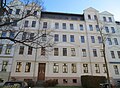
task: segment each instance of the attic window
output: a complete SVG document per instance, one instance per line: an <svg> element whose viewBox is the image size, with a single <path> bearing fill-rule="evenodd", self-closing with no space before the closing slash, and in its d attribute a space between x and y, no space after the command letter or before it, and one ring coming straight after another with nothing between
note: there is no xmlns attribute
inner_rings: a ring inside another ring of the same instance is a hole
<svg viewBox="0 0 120 88"><path fill-rule="evenodd" d="M91 16L89 14L88 17L89 21L91 18Z"/></svg>
<svg viewBox="0 0 120 88"><path fill-rule="evenodd" d="M111 17L108 18L110 23L111 21L112 23L112 18Z"/></svg>
<svg viewBox="0 0 120 88"><path fill-rule="evenodd" d="M107 22L106 17L103 17L103 21L106 22L106 20Z"/></svg>

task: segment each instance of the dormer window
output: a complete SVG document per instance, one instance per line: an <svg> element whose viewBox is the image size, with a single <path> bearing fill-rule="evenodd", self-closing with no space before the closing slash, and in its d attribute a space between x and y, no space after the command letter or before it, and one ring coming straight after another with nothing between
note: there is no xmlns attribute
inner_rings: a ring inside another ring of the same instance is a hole
<svg viewBox="0 0 120 88"><path fill-rule="evenodd" d="M34 15L36 16L37 15L37 11L34 11Z"/></svg>
<svg viewBox="0 0 120 88"><path fill-rule="evenodd" d="M88 17L89 21L91 18L91 16L89 14Z"/></svg>
<svg viewBox="0 0 120 88"><path fill-rule="evenodd" d="M14 10L10 9L9 10L9 14L12 14L12 11Z"/></svg>
<svg viewBox="0 0 120 88"><path fill-rule="evenodd" d="M31 11L29 10L27 10L27 14L30 14Z"/></svg>
<svg viewBox="0 0 120 88"><path fill-rule="evenodd" d="M108 18L110 23L111 21L112 23L112 18L111 17Z"/></svg>
<svg viewBox="0 0 120 88"><path fill-rule="evenodd" d="M20 11L20 9L16 9L16 14L19 15Z"/></svg>
<svg viewBox="0 0 120 88"><path fill-rule="evenodd" d="M106 17L103 17L103 21L106 22L106 20L107 22Z"/></svg>
<svg viewBox="0 0 120 88"><path fill-rule="evenodd" d="M97 16L95 15L94 14L94 19L97 20Z"/></svg>

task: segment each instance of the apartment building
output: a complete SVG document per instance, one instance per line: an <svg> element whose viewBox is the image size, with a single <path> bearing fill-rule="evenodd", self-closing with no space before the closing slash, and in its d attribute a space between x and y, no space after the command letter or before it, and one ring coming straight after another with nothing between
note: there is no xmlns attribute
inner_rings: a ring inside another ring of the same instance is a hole
<svg viewBox="0 0 120 88"><path fill-rule="evenodd" d="M9 80L11 71L12 66L11 68L13 62L14 50L14 43L13 42L6 39L0 39L0 77L4 82L8 80ZM0 31L0 36L3 37L11 37L11 39L14 35L14 32Z"/></svg>
<svg viewBox="0 0 120 88"><path fill-rule="evenodd" d="M30 47L20 44L15 44L14 55L14 57L12 65L10 77L14 77L18 80L31 79L35 81L53 79L57 79L60 86L61 85L81 85L81 76L84 75L105 76L106 76L106 70L104 58L103 56L102 41L99 31L100 27L103 31L103 35L106 41L105 40L106 48L106 54L108 67L111 81L113 84L120 80L120 69L119 71L120 65L120 22L116 22L114 19L114 15L106 11L100 13L99 11L91 7L86 9L85 9L82 14L65 13L57 12L48 12L44 11L40 12L36 12L38 17L37 19L33 17L32 16L24 19L15 26L16 30L19 24L25 27L26 31L32 33L37 33L38 30L42 30L51 31L52 35L54 36L53 40L56 44L51 51L52 52L45 51L44 47L38 49L34 49ZM12 4L15 2L18 4L22 3L18 0L14 0ZM24 33L18 38L23 38ZM23 7L18 9L22 10L24 8L24 4ZM13 12L17 11L16 7ZM4 55L4 57L9 57L6 55ZM0 60L4 59L3 56Z"/></svg>

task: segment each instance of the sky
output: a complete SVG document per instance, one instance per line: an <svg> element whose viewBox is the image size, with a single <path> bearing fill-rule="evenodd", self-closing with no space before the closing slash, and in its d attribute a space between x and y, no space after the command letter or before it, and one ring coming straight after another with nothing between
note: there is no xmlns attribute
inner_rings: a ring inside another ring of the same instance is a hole
<svg viewBox="0 0 120 88"><path fill-rule="evenodd" d="M92 7L99 11L100 12L107 11L113 14L116 21L120 21L120 0L41 0L43 1L43 5L46 11L56 12L71 13L79 14L83 14L83 10L88 9L86 8ZM13 0L7 0L8 2ZM31 1L33 0L29 0Z"/></svg>
<svg viewBox="0 0 120 88"><path fill-rule="evenodd" d="M43 0L44 4L43 5L46 11L58 12L71 13L83 14L83 10L88 9L86 8L92 7L96 9L100 12L107 11L113 14L116 21L120 21L120 0Z"/></svg>

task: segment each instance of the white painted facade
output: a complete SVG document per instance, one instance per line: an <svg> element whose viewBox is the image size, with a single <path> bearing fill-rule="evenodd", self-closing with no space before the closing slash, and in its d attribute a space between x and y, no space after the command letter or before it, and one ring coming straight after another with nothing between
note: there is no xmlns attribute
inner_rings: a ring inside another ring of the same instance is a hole
<svg viewBox="0 0 120 88"><path fill-rule="evenodd" d="M50 79L58 79L59 86L60 85L81 85L81 75L85 75L106 76L104 64L104 59L101 55L102 43L99 43L98 39L99 35L99 31L96 30L96 25L100 24L99 25L100 27L104 26L105 27L107 26L109 30L109 34L111 34L107 37L111 38L112 44L113 45L108 45L108 40L106 40L106 53L109 71L111 82L114 83L118 80L120 80L120 73L119 75L120 69L119 71L120 65L120 58L118 55L117 51L120 51L120 26L115 23L114 16L110 13L105 11L105 12L100 13L95 9L90 7L90 8L84 10L84 11L83 15L77 14L60 13L52 12L44 12L38 13L38 16L41 17L40 21L40 25L39 23L39 19L35 19L34 17L30 17L25 19L20 24L24 25L24 21L27 20L29 21L28 31L35 32L39 29L43 29L43 23L47 21L47 26L46 30L52 30L53 35L57 34L59 38L55 47L53 48L58 48L58 56L54 56L54 50L48 53L44 56L41 55L41 49L37 49L37 50L33 49L32 54L33 55L28 55L28 47L24 46L24 53L20 55L19 52L20 46L24 45L18 44L16 44L15 47L14 56L11 73L11 77L14 77L19 80L30 79L32 79L36 81L39 79L38 76L39 70L38 70L40 62L41 63L45 63L45 80ZM30 65L30 70L29 72L25 72L26 62L32 63ZM20 70L21 71L17 72L16 71L17 62L21 62ZM67 17L70 19L55 18L51 18L53 17L51 16L56 16L59 15L63 17ZM67 55L63 57L63 48L67 49ZM31 27L32 21L36 21L36 27L33 28ZM57 73L53 72L54 66L56 63L57 65ZM113 51L115 55L115 59L111 57L111 52L109 51ZM59 28L55 30L55 23L59 23ZM116 69L118 73L116 75L115 72L114 65L117 66L118 70ZM112 27L114 27L116 33L112 33L111 28ZM86 53L84 57L82 49L86 49ZM65 65L66 63L66 72L64 73L63 65ZM63 40L63 35L66 35L66 40L64 43ZM84 36L84 43L81 42L81 36ZM72 34L74 37L73 42L71 42L71 38L70 37ZM114 38L117 38L118 44L115 44ZM66 25L66 29L63 29L63 23L67 24ZM72 19L72 17L74 17L79 18L79 20ZM74 29L70 29L70 24L72 24ZM83 30L80 30L80 25L83 25ZM85 19L81 20L80 21L79 15L80 16ZM103 17L106 17L106 22L103 21ZM98 22L96 21L95 16L97 16ZM95 55L97 56L94 56L93 51L94 50L95 50ZM90 29L91 24L92 25L92 29L90 31ZM93 39L93 43L92 44L91 35ZM71 68L74 63L75 67ZM111 18L112 22L108 22ZM75 50L71 52L71 48ZM103 28L105 34L107 33ZM71 72L73 71L73 68L76 72ZM50 15L47 17L46 14ZM74 53L73 57L72 53ZM44 16L41 15L43 14Z"/></svg>

